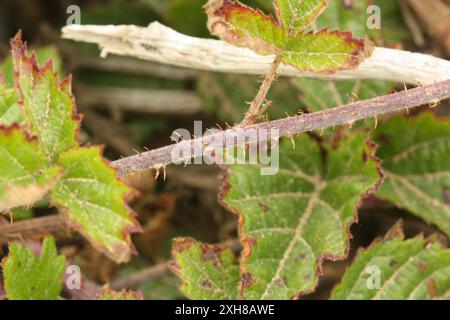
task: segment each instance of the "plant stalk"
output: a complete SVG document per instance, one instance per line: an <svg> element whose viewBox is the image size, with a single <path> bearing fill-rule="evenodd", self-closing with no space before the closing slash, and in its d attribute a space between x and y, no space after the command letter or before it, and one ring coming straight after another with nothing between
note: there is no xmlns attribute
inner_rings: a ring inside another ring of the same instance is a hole
<svg viewBox="0 0 450 320"><path fill-rule="evenodd" d="M280 57L276 57L272 64L261 85L257 94L250 104L249 109L240 125L241 126L247 126L253 124L258 118L264 112L266 108L261 109L266 100L266 97L273 83L277 79L277 74L276 72L281 62Z"/></svg>

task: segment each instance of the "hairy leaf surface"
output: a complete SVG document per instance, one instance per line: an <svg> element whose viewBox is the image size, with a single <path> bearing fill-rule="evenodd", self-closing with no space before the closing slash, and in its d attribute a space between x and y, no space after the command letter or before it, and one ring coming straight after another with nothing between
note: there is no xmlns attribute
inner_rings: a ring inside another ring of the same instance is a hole
<svg viewBox="0 0 450 320"><path fill-rule="evenodd" d="M312 23L316 18L328 5L328 0L274 0L278 20L282 23L284 30L288 31L288 34L297 33Z"/></svg>
<svg viewBox="0 0 450 320"><path fill-rule="evenodd" d="M28 56L26 45L22 42L20 33L12 42L14 70L16 74L15 83L20 96L20 104L28 126L32 132L38 137L40 145L50 160L55 160L60 153L77 146L76 135L79 126L76 111L74 99L71 92L71 80L69 77L60 83L51 62L47 63L40 69L35 55Z"/></svg>
<svg viewBox="0 0 450 320"><path fill-rule="evenodd" d="M296 147L293 151L290 140L283 140L280 149L280 167L277 175L267 176L260 176L260 167L252 165L232 165L224 190L225 194L223 200L229 208L240 215L240 237L244 247L241 259L241 275L240 294L245 299L290 299L302 294L313 291L317 283L318 275L323 258L335 260L345 258L348 250L349 225L355 221L356 208L364 195L372 191L378 185L380 178L377 161L373 157L374 147L369 142L365 143L365 133L356 133L348 138L326 146L326 161L321 153L320 146L305 134L295 140Z"/></svg>
<svg viewBox="0 0 450 320"><path fill-rule="evenodd" d="M368 300L372 299L401 300L412 299L416 300L435 299L443 298L447 300L450 296L450 251L436 242L432 243L420 236L405 240L402 232L397 232L393 238L375 242L368 249L361 251L345 274L341 282L334 290L331 298L337 300Z"/></svg>
<svg viewBox="0 0 450 320"><path fill-rule="evenodd" d="M173 243L172 252L175 261L171 266L172 270L184 281L181 290L188 298L200 300L201 299L237 299L239 276L239 268L233 253L227 248L215 245L201 244L191 239L181 238L176 238Z"/></svg>
<svg viewBox="0 0 450 320"><path fill-rule="evenodd" d="M383 161L383 167L386 177L378 196L391 201L397 205L410 211L428 222L436 225L449 236L450 234L450 161L448 161L450 152L450 122L446 120L438 120L429 112L410 120L406 120L400 117L396 117L380 126L374 135L374 139L381 146L377 154Z"/></svg>
<svg viewBox="0 0 450 320"><path fill-rule="evenodd" d="M115 170L109 167L103 158L99 147L90 147L71 150L61 155L58 162L65 169L65 175L51 191L51 202L61 208L67 218L78 226L78 231L90 240L93 246L107 255L112 259L118 262L128 261L133 250L130 238L130 233L140 230L132 212L126 204L126 200L130 196L131 190L127 185L117 179Z"/></svg>
<svg viewBox="0 0 450 320"><path fill-rule="evenodd" d="M392 89L393 84L387 81L369 80L350 80L332 81L302 78L298 78L290 80L294 83L304 92L303 99L307 108L313 112L319 111L357 101L385 95ZM346 5L343 1L330 1L329 5L323 13L318 18L316 22L316 26L318 29L327 27L334 30L351 31L354 36L363 37L371 31L367 27L367 8L369 5L370 0L353 0L351 6Z"/></svg>
<svg viewBox="0 0 450 320"><path fill-rule="evenodd" d="M286 0L278 1L277 12L281 21L276 21L272 15L266 15L259 10L247 6L237 1L225 0L210 0L206 6L206 10L208 17L208 28L213 34L234 45L250 48L257 53L265 55L272 54L277 55L283 63L289 64L302 71L329 73L344 69L355 67L367 56L371 54L372 48L370 41L354 39L350 33L334 31L329 32L325 29L315 33L306 33L300 31L314 19L326 6L326 1L308 0L304 1Z"/></svg>
<svg viewBox="0 0 450 320"><path fill-rule="evenodd" d="M25 133L23 129L16 125L16 126L8 128L0 127L0 166L1 170L0 179L0 212L21 206L30 206L45 196L50 189L54 184L60 173L59 168L50 164L46 156L40 149L36 139L31 138Z"/></svg>
<svg viewBox="0 0 450 320"><path fill-rule="evenodd" d="M4 276L5 288L9 299L14 300L56 300L58 297L62 288L62 283L65 266L65 258L61 255L58 256L54 239L50 237L46 237L43 242L42 252L39 258L27 247L19 243L11 243L9 246L9 253L7 258L2 262Z"/></svg>

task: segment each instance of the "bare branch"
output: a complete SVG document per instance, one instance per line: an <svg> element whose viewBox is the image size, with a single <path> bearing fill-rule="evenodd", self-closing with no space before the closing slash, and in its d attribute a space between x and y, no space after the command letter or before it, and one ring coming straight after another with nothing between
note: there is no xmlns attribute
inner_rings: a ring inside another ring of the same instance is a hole
<svg viewBox="0 0 450 320"><path fill-rule="evenodd" d="M102 50L103 57L110 53L118 55L135 57L167 64L197 69L233 73L266 75L275 56L261 56L248 49L236 47L219 40L195 38L181 34L155 21L146 28L134 26L115 26L73 25L67 26L62 29L63 38L79 41L98 44ZM372 56L367 59L354 70L345 71L329 75L321 75L309 73L303 73L287 65L281 65L278 70L278 74L282 76L315 77L334 79L372 79L391 80L403 83L418 84L430 84L450 78L450 62L429 55L385 48L376 48Z"/></svg>
<svg viewBox="0 0 450 320"><path fill-rule="evenodd" d="M266 101L266 97L274 81L276 80L278 67L280 66L281 60L277 57L273 62L261 85L257 94L253 100L250 104L249 108L241 124L242 126L246 126L254 123L257 118L263 113L265 108L261 108Z"/></svg>
<svg viewBox="0 0 450 320"><path fill-rule="evenodd" d="M60 215L53 215L19 221L11 224L0 224L0 243L16 240L29 239L38 239L48 235L54 235L63 232L71 231L74 227Z"/></svg>
<svg viewBox="0 0 450 320"><path fill-rule="evenodd" d="M450 97L450 79L436 84L417 88L385 96L357 102L319 112L290 117L269 122L252 125L244 128L261 129L278 129L281 136L288 136L305 132L324 129L341 125L351 124L359 120L380 116L385 114L419 106L426 104L435 104L442 100ZM180 149L191 148L193 158L202 156L204 152L203 143L203 137L190 140L185 140L178 143L118 160L111 163L113 167L117 168L120 177L151 168L159 169L174 162L187 159L172 159L172 152L175 147ZM208 136L208 147L216 149L234 147L236 138L242 128L236 127ZM257 142L247 140L247 143Z"/></svg>

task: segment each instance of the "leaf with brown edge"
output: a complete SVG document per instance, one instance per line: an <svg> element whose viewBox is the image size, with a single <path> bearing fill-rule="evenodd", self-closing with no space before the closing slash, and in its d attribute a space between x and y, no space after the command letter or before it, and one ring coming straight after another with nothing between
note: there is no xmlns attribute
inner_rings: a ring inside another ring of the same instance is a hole
<svg viewBox="0 0 450 320"><path fill-rule="evenodd" d="M304 30L309 25L323 12L328 5L329 0L274 0L274 3L277 15L278 21L280 21L284 29L290 34Z"/></svg>
<svg viewBox="0 0 450 320"><path fill-rule="evenodd" d="M76 106L71 90L71 76L59 82L51 61L48 62L41 68L38 64L35 54L28 55L26 44L22 42L20 33L11 41L15 78L15 83L16 89L19 94L19 104L25 117L26 123L32 133L38 137L41 148L50 160L54 162L59 154L71 148L79 146L76 137L79 126L80 117L76 113Z"/></svg>
<svg viewBox="0 0 450 320"><path fill-rule="evenodd" d="M0 127L0 212L12 209L16 207L33 205L36 201L41 200L53 186L61 175L61 171L59 167L50 163L45 155L40 149L37 140L29 136L22 127L15 125L8 128Z"/></svg>
<svg viewBox="0 0 450 320"><path fill-rule="evenodd" d="M431 237L427 239L420 235L406 240L401 226L396 225L383 239L377 239L369 248L359 251L351 265L346 271L341 281L334 289L331 296L332 300L415 300L448 299L450 288L450 250Z"/></svg>
<svg viewBox="0 0 450 320"><path fill-rule="evenodd" d="M222 201L234 212L239 213L239 235L244 248L241 256L240 265L241 274L240 297L247 299L291 299L313 291L316 287L323 260L342 260L348 255L349 226L357 220L356 212L363 197L377 189L381 179L379 162L374 156L375 148L374 144L366 140L367 136L364 132L355 132L345 138L336 139L334 145L326 144L321 146L306 135L302 135L295 139L296 149L292 149L291 141L283 140L280 145L279 170L277 174L269 176L260 175L260 167L255 165L231 165L223 190ZM321 154L322 147L327 155Z"/></svg>
<svg viewBox="0 0 450 320"><path fill-rule="evenodd" d="M237 291L239 280L239 268L235 257L231 250L222 246L216 245L211 245L200 243L192 239L184 238L177 238L173 240L172 253L174 261L170 266L173 271L182 279L183 283L181 290L188 298L199 300L224 299L233 300L237 299Z"/></svg>
<svg viewBox="0 0 450 320"><path fill-rule="evenodd" d="M86 237L94 247L118 263L127 262L134 250L130 237L130 233L142 230L134 217L134 212L128 207L127 202L133 193L131 188L117 178L115 169L111 168L102 155L101 147L84 147L70 150L60 155L57 163L64 169L65 173L52 190L50 194L51 203L61 209L67 219L75 225L78 231Z"/></svg>
<svg viewBox="0 0 450 320"><path fill-rule="evenodd" d="M205 7L208 18L208 27L211 33L218 36L223 40L237 46L249 48L259 54L266 55L276 55L282 63L288 64L302 71L321 73L331 73L341 70L354 68L367 57L371 55L374 45L367 39L354 39L350 32L329 31L324 28L317 33L301 31L319 15L327 5L326 1L309 0L301 1L278 1L277 13L278 21L271 14L267 15L261 11L242 4L238 1L226 0L210 0ZM295 2L292 15L287 14L287 8ZM303 18L293 18L297 12L301 13Z"/></svg>
<svg viewBox="0 0 450 320"><path fill-rule="evenodd" d="M383 168L386 178L377 196L390 201L396 205L407 210L428 222L436 225L450 237L450 198L448 194L450 187L450 119L438 119L431 113L424 113L416 117L408 119L401 117L394 117L379 126L373 134L373 138L380 146L377 154L383 161Z"/></svg>

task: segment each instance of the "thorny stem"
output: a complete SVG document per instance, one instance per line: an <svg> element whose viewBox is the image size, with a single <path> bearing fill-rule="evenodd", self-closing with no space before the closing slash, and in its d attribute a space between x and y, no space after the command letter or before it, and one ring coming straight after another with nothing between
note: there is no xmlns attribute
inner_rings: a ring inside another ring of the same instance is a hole
<svg viewBox="0 0 450 320"><path fill-rule="evenodd" d="M250 125L255 122L256 119L264 112L266 108L261 109L266 100L266 97L274 81L276 80L277 76L276 72L281 62L279 57L276 57L272 64L261 85L257 94L250 104L249 109L240 125L241 126L246 126Z"/></svg>
<svg viewBox="0 0 450 320"><path fill-rule="evenodd" d="M417 88L385 96L357 102L319 112L294 116L283 119L251 125L245 128L272 130L270 129L278 129L280 136L290 136L308 131L321 130L341 125L352 124L356 121L370 118L427 104L435 105L441 100L450 98L450 79L431 85ZM117 168L119 176L125 176L153 168L158 170L172 163L176 159L172 159L172 151L176 146L182 148L192 148L192 158L203 156L205 151L203 147L203 137L190 140L184 140L176 144L170 145L111 162L112 167ZM59 216L50 216L42 218L36 218L18 222L11 225L0 225L0 243L8 241L32 237L41 234L52 234L73 229L73 227ZM243 139L225 139L226 136L236 138L241 133L239 126L213 134L208 136L209 147L216 148L223 148L236 147L236 141L243 144L255 142Z"/></svg>
<svg viewBox="0 0 450 320"><path fill-rule="evenodd" d="M427 104L437 104L439 101L450 97L450 79L431 85L408 90L381 97L361 101L315 113L294 116L278 120L251 125L245 128L272 130L278 128L280 136L290 136L308 131L321 130L341 125L352 124L358 120L367 119ZM202 147L204 141L202 137L190 140L184 140L178 143L117 160L110 164L118 170L118 176L125 176L152 168L159 169L173 163L172 152L175 147L182 148L191 148L193 158L202 156L206 150ZM236 147L236 138L243 128L235 127L208 136L208 148L224 148ZM243 139L242 144L256 142Z"/></svg>

